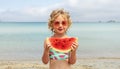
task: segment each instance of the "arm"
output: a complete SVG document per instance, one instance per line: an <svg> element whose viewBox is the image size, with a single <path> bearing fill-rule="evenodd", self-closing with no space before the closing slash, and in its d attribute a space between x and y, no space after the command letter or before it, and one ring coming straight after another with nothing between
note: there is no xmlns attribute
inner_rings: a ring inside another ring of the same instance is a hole
<svg viewBox="0 0 120 69"><path fill-rule="evenodd" d="M72 52L70 52L70 56L68 60L68 63L71 64L75 64L76 60L76 51Z"/></svg>
<svg viewBox="0 0 120 69"><path fill-rule="evenodd" d="M76 57L76 51L78 47L78 43L73 43L73 45L71 47L72 50L71 50L68 61L69 64L75 64L77 58Z"/></svg>
<svg viewBox="0 0 120 69"><path fill-rule="evenodd" d="M49 52L50 46L48 45L46 40L45 39L44 46L44 50L42 58L42 62L45 64L47 64L49 61Z"/></svg>

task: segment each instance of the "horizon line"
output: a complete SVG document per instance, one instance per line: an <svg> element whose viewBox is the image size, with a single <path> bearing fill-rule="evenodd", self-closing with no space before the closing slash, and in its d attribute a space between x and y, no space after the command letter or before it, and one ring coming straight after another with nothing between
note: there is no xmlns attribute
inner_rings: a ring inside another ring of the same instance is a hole
<svg viewBox="0 0 120 69"><path fill-rule="evenodd" d="M120 21L112 22L114 21L73 21L73 23L89 23L87 22L92 23L120 23ZM31 23L33 22L40 23L49 23L46 21L0 21L0 23L4 23L11 22L9 23L14 22L12 23L19 22L17 23L22 22L29 23L27 22Z"/></svg>

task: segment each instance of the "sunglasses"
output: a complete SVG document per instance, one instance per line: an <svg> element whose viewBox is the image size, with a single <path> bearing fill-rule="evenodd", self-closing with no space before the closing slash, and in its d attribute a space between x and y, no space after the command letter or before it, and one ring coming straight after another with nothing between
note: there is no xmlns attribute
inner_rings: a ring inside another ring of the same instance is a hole
<svg viewBox="0 0 120 69"><path fill-rule="evenodd" d="M54 24L56 26L60 26L58 25L62 24L62 26L67 26L69 24L65 21L55 21Z"/></svg>

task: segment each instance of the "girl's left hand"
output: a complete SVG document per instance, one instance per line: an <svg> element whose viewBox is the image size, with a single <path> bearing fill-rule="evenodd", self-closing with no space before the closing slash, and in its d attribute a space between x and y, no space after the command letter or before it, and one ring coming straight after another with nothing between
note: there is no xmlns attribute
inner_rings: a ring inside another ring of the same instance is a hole
<svg viewBox="0 0 120 69"><path fill-rule="evenodd" d="M77 42L73 42L72 46L71 47L71 51L76 51L78 47L79 46Z"/></svg>

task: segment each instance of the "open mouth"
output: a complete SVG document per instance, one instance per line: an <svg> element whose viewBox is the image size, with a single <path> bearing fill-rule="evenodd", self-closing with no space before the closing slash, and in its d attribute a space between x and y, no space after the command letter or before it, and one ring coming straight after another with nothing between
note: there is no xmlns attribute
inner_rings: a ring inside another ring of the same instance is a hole
<svg viewBox="0 0 120 69"><path fill-rule="evenodd" d="M57 30L61 31L64 30L60 28Z"/></svg>

